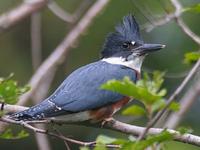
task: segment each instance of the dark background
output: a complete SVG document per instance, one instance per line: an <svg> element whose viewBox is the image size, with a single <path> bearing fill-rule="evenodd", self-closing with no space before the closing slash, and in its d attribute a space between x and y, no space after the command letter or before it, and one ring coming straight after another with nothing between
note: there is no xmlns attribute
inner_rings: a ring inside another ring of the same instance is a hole
<svg viewBox="0 0 200 150"><path fill-rule="evenodd" d="M84 32L79 41L74 46L63 65L59 67L50 90L49 95L57 87L68 74L77 68L86 64L90 63L99 59L99 54L106 35L110 32L114 30L114 25L120 22L121 18L129 13L133 13L138 21L142 28L144 24L148 23L150 24L149 20L144 17L143 13L139 11L135 4L137 4L148 15L147 18L151 19L152 16L156 19L165 15L165 11L163 8L163 4L168 7L169 11L174 9L167 0L143 0L139 1L125 0L112 0L104 10L97 16L88 30ZM143 71L151 72L154 70L166 71L165 81L164 86L168 89L168 94L172 93L182 80L191 66L183 64L184 53L197 50L198 46L189 38L183 33L174 21L172 21L167 24L156 28L147 34L143 28L141 34L145 41L155 43L165 44L166 48L147 57L143 66ZM14 72L14 79L17 80L20 85L25 85L33 73L31 57L30 38L30 19L26 19L7 31L0 35L0 76L5 77ZM72 27L72 25L67 24L62 21L46 8L42 10L42 58L45 59L56 47L62 40L67 33ZM64 126L60 128L64 134L80 140L92 140L96 138L98 134L104 134L109 136L126 137L125 135L108 130L100 129L95 129L87 127L77 126ZM38 148L32 135L30 137L18 140L0 140L0 149L25 149L34 150ZM187 114L181 124L181 126L188 126L192 128L195 134L200 134L199 126L200 122L199 116L200 112L199 107L200 101L198 100ZM195 33L200 35L200 18L199 14L191 13L186 13L182 16L188 25ZM73 12L77 8L81 1L82 0L57 0L57 3L69 12ZM17 0L8 0L4 1L0 0L0 13L2 13L13 8L22 1ZM167 145L167 149L172 150L180 149L185 150L194 150L198 149L197 147L185 144L174 142L169 142ZM64 143L61 141L53 138L49 138L51 142L52 149L65 149ZM199 0L181 0L182 4L187 7L200 2ZM134 124L145 125L143 119L138 119L132 123ZM120 117L120 121L125 119ZM148 11L144 8L148 7ZM125 118L127 122L129 119Z"/></svg>

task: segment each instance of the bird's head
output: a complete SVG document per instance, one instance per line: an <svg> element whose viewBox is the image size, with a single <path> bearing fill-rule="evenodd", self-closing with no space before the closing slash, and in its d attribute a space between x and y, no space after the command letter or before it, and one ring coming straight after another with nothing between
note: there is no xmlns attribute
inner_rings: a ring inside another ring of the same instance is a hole
<svg viewBox="0 0 200 150"><path fill-rule="evenodd" d="M122 23L116 26L115 29L116 31L112 33L110 33L107 37L101 53L103 58L116 57L122 57L127 59L130 55L139 56L144 56L149 53L152 52L159 50L165 47L165 45L157 44L148 44L143 41L140 35L139 27L133 15L128 15L124 17Z"/></svg>

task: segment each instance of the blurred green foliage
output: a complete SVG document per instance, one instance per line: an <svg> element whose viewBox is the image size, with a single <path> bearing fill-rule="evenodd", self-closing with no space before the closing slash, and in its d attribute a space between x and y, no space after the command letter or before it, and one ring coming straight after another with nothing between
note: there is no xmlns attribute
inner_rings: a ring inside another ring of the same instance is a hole
<svg viewBox="0 0 200 150"><path fill-rule="evenodd" d="M188 52L190 53L186 53L185 56L184 61L186 64L190 64L197 61L200 57L200 52Z"/></svg>
<svg viewBox="0 0 200 150"><path fill-rule="evenodd" d="M21 87L18 86L17 82L12 79L13 74L12 73L9 77L5 78L0 78L0 102L4 102L10 104L15 104L17 101L19 96L24 93L28 91L31 88L27 86Z"/></svg>
<svg viewBox="0 0 200 150"><path fill-rule="evenodd" d="M198 4L196 4L190 7L186 7L183 11L188 12L186 11L190 11L196 13L200 13L200 3Z"/></svg>
<svg viewBox="0 0 200 150"><path fill-rule="evenodd" d="M6 129L0 136L0 138L10 140L12 139L13 140L24 138L28 137L29 135L26 131L22 130L18 133L13 134L13 131L9 128L10 129Z"/></svg>
<svg viewBox="0 0 200 150"><path fill-rule="evenodd" d="M11 75L6 78L0 78L0 101L1 103L14 104L18 101L18 97L29 90L29 86L19 87L16 81L12 79L13 75L12 73ZM23 130L22 130L19 132L14 134L13 130L11 128L7 128L1 135L0 133L0 138L5 139L18 139L27 137L29 134ZM4 114L4 111L0 111L1 112L0 117Z"/></svg>
<svg viewBox="0 0 200 150"><path fill-rule="evenodd" d="M159 134L155 135L151 135L147 136L147 138L143 140L139 141L138 141L134 138L130 138L126 140L124 139L111 138L111 137L100 135L97 137L95 150L100 150L102 148L106 150L107 150L106 145L107 144L116 144L121 146L120 150L144 150L149 147L154 148L158 144L163 144L163 142L165 142L173 140L173 134L171 134L167 131L165 130ZM89 150L85 147L81 148L79 149L81 150Z"/></svg>

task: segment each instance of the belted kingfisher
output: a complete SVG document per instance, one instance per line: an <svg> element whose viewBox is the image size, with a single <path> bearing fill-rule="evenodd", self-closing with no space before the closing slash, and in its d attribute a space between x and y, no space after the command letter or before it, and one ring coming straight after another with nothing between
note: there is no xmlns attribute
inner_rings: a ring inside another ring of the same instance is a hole
<svg viewBox="0 0 200 150"><path fill-rule="evenodd" d="M123 21L115 27L115 32L108 34L101 52L101 56L102 56L100 60L77 69L68 76L57 89L53 94L40 103L24 111L13 114L10 117L16 120L39 120L43 119L58 120L62 120L74 122L78 122L90 120L97 121L102 121L110 117L123 106L130 101L130 98L115 92L100 89L101 85L109 80L114 79L121 80L124 76L128 76L132 81L136 82L140 74L141 66L144 59L147 54L154 51L159 50L165 47L165 45L157 44L145 44L140 35L139 28L138 24L133 16L129 14L123 18Z"/></svg>

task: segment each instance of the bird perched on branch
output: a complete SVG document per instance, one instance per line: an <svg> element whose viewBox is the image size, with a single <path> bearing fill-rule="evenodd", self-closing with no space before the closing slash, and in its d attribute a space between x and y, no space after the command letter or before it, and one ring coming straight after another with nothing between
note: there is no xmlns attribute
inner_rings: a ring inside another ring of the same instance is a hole
<svg viewBox="0 0 200 150"><path fill-rule="evenodd" d="M38 120L43 119L62 120L74 122L87 121L85 120L102 121L111 117L114 113L131 100L129 97L114 92L101 89L100 88L101 85L109 80L114 79L121 80L124 76L128 76L132 81L136 82L140 74L142 63L146 55L151 52L164 48L166 46L159 44L145 44L140 35L139 27L133 15L129 15L124 17L122 22L116 26L115 31L109 34L106 39L103 47L101 53L102 58L98 61L79 68L70 74L57 89L53 94L40 103L24 111L13 114L10 117L16 120Z"/></svg>

